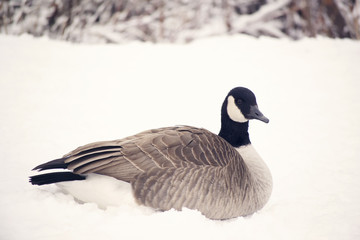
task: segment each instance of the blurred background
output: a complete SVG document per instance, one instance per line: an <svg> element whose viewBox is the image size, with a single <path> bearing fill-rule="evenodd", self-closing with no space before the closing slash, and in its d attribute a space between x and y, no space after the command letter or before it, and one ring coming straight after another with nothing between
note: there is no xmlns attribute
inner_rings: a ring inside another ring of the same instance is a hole
<svg viewBox="0 0 360 240"><path fill-rule="evenodd" d="M0 5L0 33L20 35L26 33L36 36L45 35L55 39L61 39L76 42L95 42L118 43L134 40L152 42L188 42L201 37L243 33L255 36L287 37L293 39L300 39L305 37L326 36L332 38L343 38L360 39L360 1L356 0L174 0L170 1L160 0L1 0Z"/></svg>

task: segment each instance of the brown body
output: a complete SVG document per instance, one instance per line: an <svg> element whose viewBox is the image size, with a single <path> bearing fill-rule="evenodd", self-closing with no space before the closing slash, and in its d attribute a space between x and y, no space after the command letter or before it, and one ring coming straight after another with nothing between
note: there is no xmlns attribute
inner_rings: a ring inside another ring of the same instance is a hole
<svg viewBox="0 0 360 240"><path fill-rule="evenodd" d="M117 179L131 183L134 195L138 203L160 210L168 210L172 208L179 210L183 207L198 210L210 219L224 219L251 214L263 206L263 202L259 197L259 189L251 173L238 151L222 138L206 130L185 126L177 127L156 129L148 131L120 140L93 143L80 147L64 156L69 169L78 174L96 173L113 177Z"/></svg>

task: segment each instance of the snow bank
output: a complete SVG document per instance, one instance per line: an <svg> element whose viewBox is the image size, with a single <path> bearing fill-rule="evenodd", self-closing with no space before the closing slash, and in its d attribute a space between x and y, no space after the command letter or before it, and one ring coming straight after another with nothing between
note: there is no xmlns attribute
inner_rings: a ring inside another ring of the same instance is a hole
<svg viewBox="0 0 360 240"><path fill-rule="evenodd" d="M296 42L264 38L256 39L244 36L207 39L187 45L158 45L134 43L125 45L78 45L28 37L0 36L0 147L2 172L0 176L0 239L136 239L140 238L173 239L335 239L360 239L360 161L360 110L360 43L348 40L313 39ZM146 129L179 124L195 125L218 133L220 125L220 108L227 91L236 86L246 86L253 90L257 96L260 109L270 119L270 123L251 122L250 131L253 144L269 165L274 179L274 191L269 203L259 212L249 217L223 221L210 221L196 211L187 210L181 211L155 212L144 207L135 207L124 200L124 205L103 210L92 203L81 204L55 186L34 187L26 180L35 165L59 157L78 146L94 141L121 138Z"/></svg>

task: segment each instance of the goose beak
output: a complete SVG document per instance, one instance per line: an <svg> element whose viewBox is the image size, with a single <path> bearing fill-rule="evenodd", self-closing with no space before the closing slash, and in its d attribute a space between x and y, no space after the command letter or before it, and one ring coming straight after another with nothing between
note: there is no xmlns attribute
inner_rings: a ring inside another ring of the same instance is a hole
<svg viewBox="0 0 360 240"><path fill-rule="evenodd" d="M250 112L246 117L249 119L256 119L266 123L269 123L269 119L262 114L259 109L257 105L252 105L254 106L250 106Z"/></svg>

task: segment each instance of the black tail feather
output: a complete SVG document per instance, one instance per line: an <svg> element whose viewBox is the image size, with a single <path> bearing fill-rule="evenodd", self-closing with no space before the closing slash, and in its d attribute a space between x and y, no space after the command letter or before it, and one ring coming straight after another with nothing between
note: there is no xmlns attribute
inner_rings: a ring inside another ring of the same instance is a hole
<svg viewBox="0 0 360 240"><path fill-rule="evenodd" d="M41 171L51 169L66 169L68 165L69 164L65 163L66 158L59 158L61 159L56 159L43 164L37 166L33 169L31 170L37 170Z"/></svg>
<svg viewBox="0 0 360 240"><path fill-rule="evenodd" d="M86 178L85 176L80 175L70 172L53 172L55 173L50 173L37 175L33 176L30 177L30 183L34 185L42 185L49 184L66 181L83 180L87 179Z"/></svg>

